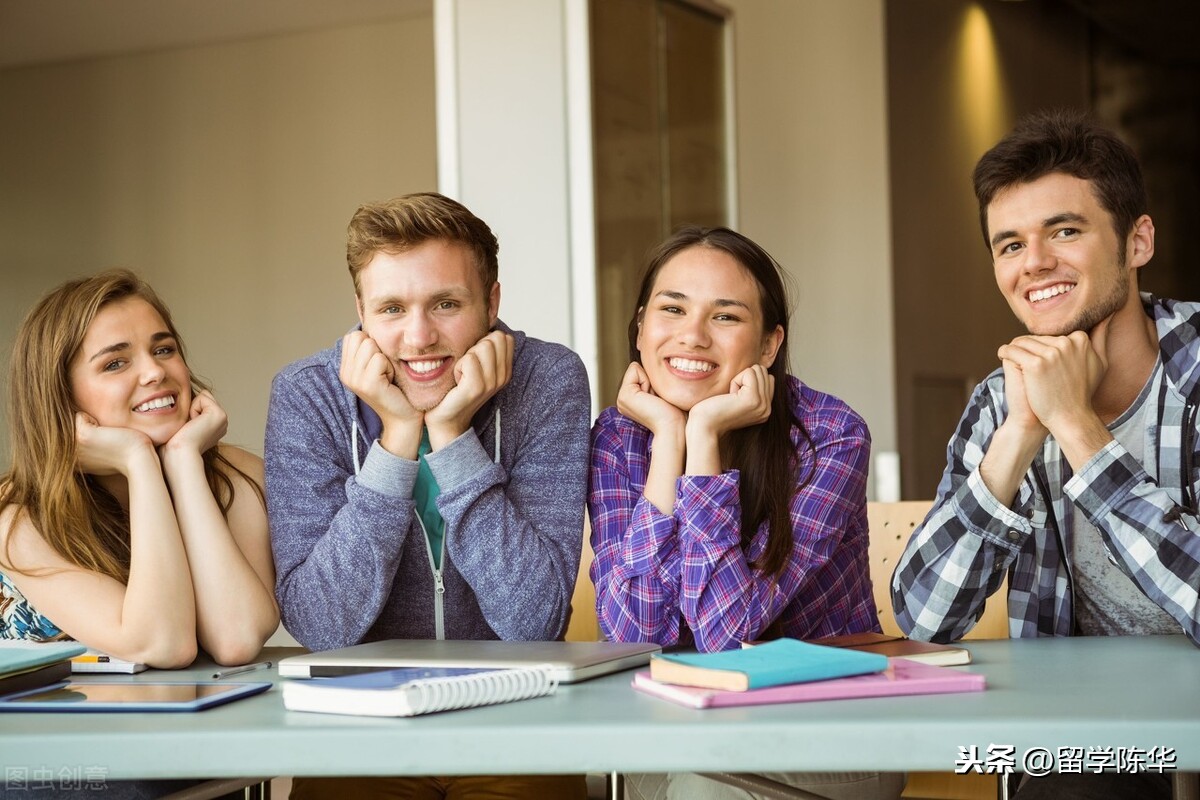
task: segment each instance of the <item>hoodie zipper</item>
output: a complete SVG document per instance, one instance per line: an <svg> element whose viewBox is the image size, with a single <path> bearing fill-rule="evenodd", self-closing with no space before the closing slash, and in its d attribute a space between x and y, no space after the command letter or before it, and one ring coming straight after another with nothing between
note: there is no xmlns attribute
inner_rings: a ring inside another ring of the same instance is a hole
<svg viewBox="0 0 1200 800"><path fill-rule="evenodd" d="M422 530L427 558L434 582L434 606L435 640L445 640L444 602L445 588L442 568L439 568L434 560L429 537L419 512L414 514ZM358 474L360 467L358 456L358 437L359 431L356 406L352 411L351 447L355 474ZM494 435L494 463L500 463L500 448L501 438L500 433L501 417L499 408L496 408L494 415L495 430ZM440 563L445 564L445 535L443 536L440 549Z"/></svg>
<svg viewBox="0 0 1200 800"><path fill-rule="evenodd" d="M414 514L422 530L427 556L434 582L434 606L435 640L445 640L444 617L444 600L445 588L442 569L438 567L434 559L429 537L420 514ZM443 536L440 549L441 563L445 564L445 537Z"/></svg>

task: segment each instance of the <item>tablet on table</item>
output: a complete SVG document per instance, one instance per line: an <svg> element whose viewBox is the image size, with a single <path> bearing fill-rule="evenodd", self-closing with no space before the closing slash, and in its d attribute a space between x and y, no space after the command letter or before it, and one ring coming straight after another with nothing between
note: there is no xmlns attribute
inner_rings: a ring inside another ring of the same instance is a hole
<svg viewBox="0 0 1200 800"><path fill-rule="evenodd" d="M28 691L0 697L0 712L141 712L198 711L263 692L271 687L271 682L221 683L190 681L120 682L89 681L85 682L64 682Z"/></svg>

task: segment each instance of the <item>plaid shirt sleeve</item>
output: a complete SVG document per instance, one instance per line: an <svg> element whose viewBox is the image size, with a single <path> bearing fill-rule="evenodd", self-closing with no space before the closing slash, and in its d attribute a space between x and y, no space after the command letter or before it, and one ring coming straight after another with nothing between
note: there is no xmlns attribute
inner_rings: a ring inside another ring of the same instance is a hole
<svg viewBox="0 0 1200 800"><path fill-rule="evenodd" d="M806 597L805 617L821 620L832 610L852 616L862 610L838 608L849 601L845 583L865 567L839 546L846 531L863 513L871 441L864 422L845 406L843 412L802 455L800 473L811 478L793 497L790 509L795 544L781 576L766 575L749 564L765 551L768 535L765 523L756 533L746 554L740 544L739 471L713 476L682 476L678 481L674 515L663 515L642 496L648 465L648 433L622 420L613 408L605 411L594 427L589 502L595 558L591 569L601 629L610 640L651 641L666 645L679 643L684 621L701 651L729 649L741 641L757 638L795 597Z"/></svg>
<svg viewBox="0 0 1200 800"><path fill-rule="evenodd" d="M701 652L734 648L742 641L757 639L796 597L805 596L804 617L815 630L827 616L852 616L860 610L838 607L850 601L845 582L855 580L854 570L863 567L842 544L844 536L864 510L871 439L864 423L844 406L846 415L822 422L820 432L809 426L814 442L802 450L799 474L810 479L793 495L790 507L793 547L781 575L769 575L749 565L766 550L769 529L765 523L757 530L747 553L740 546L739 474L736 470L717 476L682 476L675 511L680 520L679 536L683 571L681 609Z"/></svg>
<svg viewBox="0 0 1200 800"><path fill-rule="evenodd" d="M1034 533L1030 520L1001 504L988 489L979 475L979 465L1002 418L1003 387L998 371L977 387L948 447L947 466L940 483L934 505L922 525L914 533L900 559L892 579L893 606L900 629L914 639L942 642L958 640L980 619L987 597L998 589L1026 540Z"/></svg>
<svg viewBox="0 0 1200 800"><path fill-rule="evenodd" d="M601 631L610 641L647 641L669 646L680 641L680 619L678 599L681 568L675 518L663 514L642 495L649 461L649 432L625 420L611 407L601 414L593 429L588 507L592 526L592 543L595 556L589 572L596 589L597 614Z"/></svg>
<svg viewBox="0 0 1200 800"><path fill-rule="evenodd" d="M1200 522L1193 513L1184 512L1167 493L1156 484L1132 455L1114 440L1104 447L1074 476L1064 484L1064 492L1100 532L1119 565L1148 597L1179 622L1185 634L1195 643L1200 644Z"/></svg>

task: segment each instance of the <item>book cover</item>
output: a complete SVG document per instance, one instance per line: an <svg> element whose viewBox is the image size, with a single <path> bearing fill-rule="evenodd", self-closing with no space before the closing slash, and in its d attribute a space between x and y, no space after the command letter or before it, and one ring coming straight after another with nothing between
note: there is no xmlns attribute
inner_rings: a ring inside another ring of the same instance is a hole
<svg viewBox="0 0 1200 800"><path fill-rule="evenodd" d="M714 653L677 653L657 655L651 659L650 672L655 681L731 691L745 691L779 685L831 679L882 671L888 667L888 659L881 655L819 645L786 638L782 638L748 648Z"/></svg>
<svg viewBox="0 0 1200 800"><path fill-rule="evenodd" d="M40 688L69 679L71 671L70 661L62 660L51 664L13 673L0 677L0 696L18 693Z"/></svg>
<svg viewBox="0 0 1200 800"><path fill-rule="evenodd" d="M916 641L904 637L872 632L866 632L813 640L815 644L852 649L880 654L892 658L906 658L923 663L944 666L957 666L971 663L971 656L969 650L958 646Z"/></svg>
<svg viewBox="0 0 1200 800"><path fill-rule="evenodd" d="M514 701L551 694L556 691L557 681L552 677L550 666L536 668L504 669L446 668L402 668L328 678L289 680L282 685L284 707L291 710L353 715L382 716L407 716Z"/></svg>
<svg viewBox="0 0 1200 800"><path fill-rule="evenodd" d="M73 641L61 642L36 642L20 640L2 640L0 644L0 677L52 664L59 661L64 661L85 652L86 647Z"/></svg>
<svg viewBox="0 0 1200 800"><path fill-rule="evenodd" d="M106 673L133 674L143 672L148 668L146 664L124 660L95 649L89 649L84 653L71 658L72 670L75 674L86 673Z"/></svg>
<svg viewBox="0 0 1200 800"><path fill-rule="evenodd" d="M646 670L636 673L633 682L634 689L688 707L700 709L751 705L894 696L982 691L985 687L985 677L981 674L962 672L949 668L924 664L906 659L895 659L884 672L814 682L790 684L746 691L727 691L662 683L654 680Z"/></svg>

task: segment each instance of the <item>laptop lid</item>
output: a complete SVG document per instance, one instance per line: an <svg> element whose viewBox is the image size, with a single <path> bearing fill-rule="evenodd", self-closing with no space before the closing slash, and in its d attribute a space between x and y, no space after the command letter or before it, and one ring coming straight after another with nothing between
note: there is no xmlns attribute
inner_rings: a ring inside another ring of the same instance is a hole
<svg viewBox="0 0 1200 800"><path fill-rule="evenodd" d="M647 664L652 655L661 651L660 645L643 643L579 642L538 642L447 640L385 640L333 650L288 657L279 662L279 676L297 678L328 677L381 669L404 667L444 667L507 668L551 664L553 676L560 682L571 683Z"/></svg>

